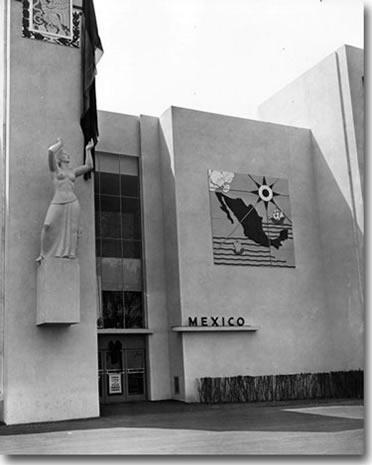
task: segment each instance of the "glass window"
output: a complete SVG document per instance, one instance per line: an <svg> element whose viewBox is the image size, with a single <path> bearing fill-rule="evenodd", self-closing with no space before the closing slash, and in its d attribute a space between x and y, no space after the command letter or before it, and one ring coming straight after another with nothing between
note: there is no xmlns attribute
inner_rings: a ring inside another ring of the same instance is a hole
<svg viewBox="0 0 372 465"><path fill-rule="evenodd" d="M138 178L137 176L125 175L121 175L121 194L122 196L135 197L139 197L139 187Z"/></svg>
<svg viewBox="0 0 372 465"><path fill-rule="evenodd" d="M122 242L121 240L111 239L102 239L101 243L102 243L101 257L118 257L118 258L122 257Z"/></svg>
<svg viewBox="0 0 372 465"><path fill-rule="evenodd" d="M141 349L131 349L126 351L126 356L128 376L127 378L128 382L128 395L144 395L144 367L145 369L144 351Z"/></svg>
<svg viewBox="0 0 372 465"><path fill-rule="evenodd" d="M144 327L144 315L142 301L142 273L141 252L142 248L141 237L141 220L140 195L138 171L138 160L133 157L129 157L104 154L96 154L97 164L97 171L95 175L95 205L97 273L98 280L101 284L100 293L101 297L100 310L98 317L98 327L103 328L139 328Z"/></svg>
<svg viewBox="0 0 372 465"><path fill-rule="evenodd" d="M100 198L98 194L99 193L95 193L95 199L94 197L95 205L95 209L96 213L100 211Z"/></svg>
<svg viewBox="0 0 372 465"><path fill-rule="evenodd" d="M103 291L102 294L103 320L103 324L104 328L124 328L124 313L123 296L123 292L119 291Z"/></svg>
<svg viewBox="0 0 372 465"><path fill-rule="evenodd" d="M123 272L123 259L114 257L102 257L100 261L101 261L101 279L102 285L104 290L124 291Z"/></svg>
<svg viewBox="0 0 372 465"><path fill-rule="evenodd" d="M140 209L139 200L134 198L122 198L122 218L123 238L128 239L140 239L141 235L140 220Z"/></svg>
<svg viewBox="0 0 372 465"><path fill-rule="evenodd" d="M127 380L128 386L128 395L143 395L144 393L144 372L139 372L137 373L129 373L128 376Z"/></svg>
<svg viewBox="0 0 372 465"><path fill-rule="evenodd" d="M101 211L99 217L100 215L100 226L99 230L102 237L107 238L115 238L119 239L122 237L121 228L121 223L120 212L110 211Z"/></svg>
<svg viewBox="0 0 372 465"><path fill-rule="evenodd" d="M120 172L119 167L119 159L121 158L116 155L112 154L104 153L97 151L96 154L96 163L97 171L101 172L118 174Z"/></svg>
<svg viewBox="0 0 372 465"><path fill-rule="evenodd" d="M96 239L96 256L98 257L102 257L102 243L100 239ZM97 265L97 269L99 268Z"/></svg>
<svg viewBox="0 0 372 465"><path fill-rule="evenodd" d="M100 237L101 235L100 218L100 214L99 210L96 209L95 216L95 231L96 237ZM97 254L98 256L98 253Z"/></svg>
<svg viewBox="0 0 372 465"><path fill-rule="evenodd" d="M103 374L102 357L102 353L100 350L98 353L98 360L99 386L99 397L102 397L103 395Z"/></svg>
<svg viewBox="0 0 372 465"><path fill-rule="evenodd" d="M100 174L99 172L95 172L94 175L94 190L95 194L98 194L100 191Z"/></svg>
<svg viewBox="0 0 372 465"><path fill-rule="evenodd" d="M122 370L123 363L122 354L122 346L121 342L117 340L115 341L111 340L108 344L108 349L106 353L106 369L113 370Z"/></svg>
<svg viewBox="0 0 372 465"><path fill-rule="evenodd" d="M127 368L130 370L137 370L145 368L145 364L144 351L143 349L128 349L126 350L126 354Z"/></svg>
<svg viewBox="0 0 372 465"><path fill-rule="evenodd" d="M119 196L120 194L120 175L116 174L101 172L100 175L100 194L103 195L110 195Z"/></svg>
<svg viewBox="0 0 372 465"><path fill-rule="evenodd" d="M118 197L106 195L101 195L100 198L99 208L101 211L112 212L120 212L120 198Z"/></svg>
<svg viewBox="0 0 372 465"><path fill-rule="evenodd" d="M121 226L120 203L120 198L111 196L101 195L99 204L100 208L97 216L98 216L99 225L96 231L97 236L100 236L106 238L116 238L120 239L122 236Z"/></svg>
<svg viewBox="0 0 372 465"><path fill-rule="evenodd" d="M125 291L124 294L125 321L125 328L142 328L144 324L143 319L143 315L142 296L141 292Z"/></svg>
<svg viewBox="0 0 372 465"><path fill-rule="evenodd" d="M123 281L124 287L123 285L123 290L137 291L141 291L143 286L142 285L141 260L137 258L138 259L130 259L126 258L122 260L123 268L123 277L124 277Z"/></svg>
<svg viewBox="0 0 372 465"><path fill-rule="evenodd" d="M141 256L141 245L140 241L129 241L125 240L127 241L123 241L123 257L126 258L140 258Z"/></svg>

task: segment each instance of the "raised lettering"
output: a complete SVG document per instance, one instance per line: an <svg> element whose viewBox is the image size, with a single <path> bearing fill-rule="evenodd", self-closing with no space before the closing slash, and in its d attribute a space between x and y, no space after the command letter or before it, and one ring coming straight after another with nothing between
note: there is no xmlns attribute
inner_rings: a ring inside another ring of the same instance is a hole
<svg viewBox="0 0 372 465"><path fill-rule="evenodd" d="M191 318L190 316L188 319L189 326L197 326L197 317Z"/></svg>
<svg viewBox="0 0 372 465"><path fill-rule="evenodd" d="M245 322L244 318L243 317L239 317L236 322L238 326L243 326Z"/></svg>
<svg viewBox="0 0 372 465"><path fill-rule="evenodd" d="M212 322L212 326L219 326L218 323L218 317L211 317Z"/></svg>
<svg viewBox="0 0 372 465"><path fill-rule="evenodd" d="M202 317L201 320L201 324L202 326L206 326L208 325L207 322L207 317Z"/></svg>
<svg viewBox="0 0 372 465"><path fill-rule="evenodd" d="M230 326L234 326L234 325L233 321L231 324L231 320L235 319L233 318L235 317L230 317L228 320L229 327Z"/></svg>

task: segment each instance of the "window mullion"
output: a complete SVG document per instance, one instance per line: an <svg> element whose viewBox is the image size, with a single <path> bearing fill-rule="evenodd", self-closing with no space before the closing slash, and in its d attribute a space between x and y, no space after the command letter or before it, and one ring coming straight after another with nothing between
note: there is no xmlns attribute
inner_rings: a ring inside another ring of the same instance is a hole
<svg viewBox="0 0 372 465"><path fill-rule="evenodd" d="M124 248L123 239L124 235L123 216L123 210L122 187L122 180L121 175L122 177L120 162L119 163L119 187L120 205L119 209L120 221L120 236L121 258L121 282L122 288L121 293L122 291L123 314L123 328L126 328L125 305L124 282Z"/></svg>

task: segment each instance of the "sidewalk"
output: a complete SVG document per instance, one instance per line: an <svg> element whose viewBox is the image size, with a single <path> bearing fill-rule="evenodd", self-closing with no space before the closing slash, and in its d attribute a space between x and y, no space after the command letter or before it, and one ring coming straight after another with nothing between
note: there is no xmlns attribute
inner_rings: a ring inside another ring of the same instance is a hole
<svg viewBox="0 0 372 465"><path fill-rule="evenodd" d="M289 402L246 404L221 404L217 405L185 404L173 401L124 404L102 406L100 418L38 424L10 426L0 425L0 453L5 455L16 454L115 454L145 455L150 454L200 455L205 454L217 455L242 454L307 454L362 454L364 449L363 404L361 400L333 400L314 402L297 401Z"/></svg>

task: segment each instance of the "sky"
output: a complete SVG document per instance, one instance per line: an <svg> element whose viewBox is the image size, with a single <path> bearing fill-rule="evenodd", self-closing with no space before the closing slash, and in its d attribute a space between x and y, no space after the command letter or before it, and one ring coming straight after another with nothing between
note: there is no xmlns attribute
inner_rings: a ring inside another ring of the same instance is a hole
<svg viewBox="0 0 372 465"><path fill-rule="evenodd" d="M94 0L99 32L104 48L104 54L98 66L98 74L96 80L98 109L133 115L143 115L160 116L170 105L247 118L256 118L258 105L344 44L363 48L363 3L358 0Z"/></svg>

